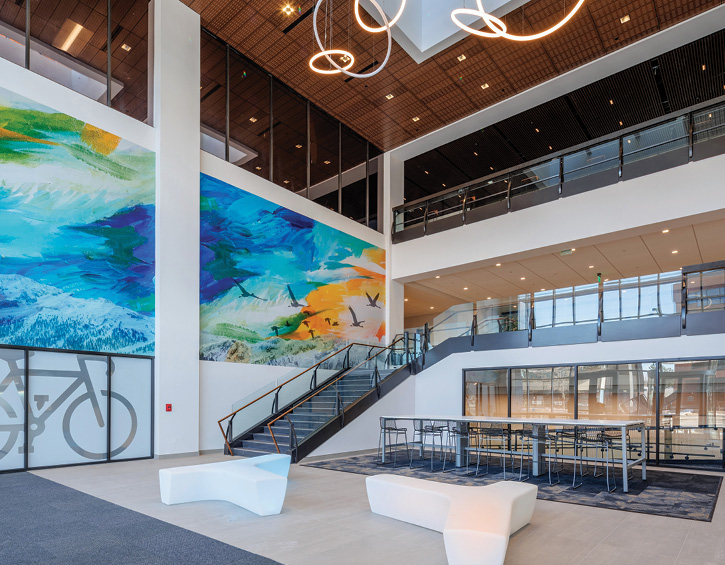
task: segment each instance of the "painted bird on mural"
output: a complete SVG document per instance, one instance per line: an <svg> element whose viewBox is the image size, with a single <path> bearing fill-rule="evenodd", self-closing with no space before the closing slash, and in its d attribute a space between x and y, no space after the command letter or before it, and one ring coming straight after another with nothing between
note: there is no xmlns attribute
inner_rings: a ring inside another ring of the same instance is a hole
<svg viewBox="0 0 725 565"><path fill-rule="evenodd" d="M377 303L380 296L380 293L376 294L376 295L373 299L368 292L365 293L369 303L367 306L376 308L380 308L380 307Z"/></svg>
<svg viewBox="0 0 725 565"><path fill-rule="evenodd" d="M309 329L311 330L308 330L309 335L310 333L311 338L314 338L315 336L315 330L313 329Z"/></svg>
<svg viewBox="0 0 725 565"><path fill-rule="evenodd" d="M287 285L287 289L292 302L289 307L297 307L302 308L306 306L304 305L299 303L296 299L294 295L290 286L291 285Z"/></svg>
<svg viewBox="0 0 725 565"><path fill-rule="evenodd" d="M281 329L277 326L272 326L271 330L272 329L275 333L275 336L279 337L279 329Z"/></svg>
<svg viewBox="0 0 725 565"><path fill-rule="evenodd" d="M332 325L331 323L331 319L328 317L329 318L325 318L325 322L329 323L328 324L328 325Z"/></svg>
<svg viewBox="0 0 725 565"><path fill-rule="evenodd" d="M267 300L245 290L242 286L236 279L232 278L233 281L236 286L240 289L241 295L243 297L247 298L249 297L257 299L263 301L267 301Z"/></svg>
<svg viewBox="0 0 725 565"><path fill-rule="evenodd" d="M353 319L353 323L350 325L353 327L358 327L362 328L363 326L361 325L365 322L364 320L360 321L357 320L357 317L353 309L349 305L349 310L351 313Z"/></svg>
<svg viewBox="0 0 725 565"><path fill-rule="evenodd" d="M307 321L303 321L302 324L307 327L309 328L309 322Z"/></svg>

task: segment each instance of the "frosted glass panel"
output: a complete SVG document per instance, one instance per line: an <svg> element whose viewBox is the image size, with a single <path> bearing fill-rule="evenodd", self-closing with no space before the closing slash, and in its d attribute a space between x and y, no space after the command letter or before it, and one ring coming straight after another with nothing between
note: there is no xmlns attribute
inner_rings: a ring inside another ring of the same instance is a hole
<svg viewBox="0 0 725 565"><path fill-rule="evenodd" d="M20 469L24 467L24 396L25 392L24 371L24 354L23 350L0 349L0 470Z"/></svg>
<svg viewBox="0 0 725 565"><path fill-rule="evenodd" d="M60 465L105 460L107 451L107 357L98 355L57 353L53 352L31 352L29 358L29 467Z"/></svg>
<svg viewBox="0 0 725 565"><path fill-rule="evenodd" d="M151 398L152 380L152 360L132 358L114 357L112 361L111 384L112 395L111 410L111 459L127 459L151 456L151 418L152 402Z"/></svg>

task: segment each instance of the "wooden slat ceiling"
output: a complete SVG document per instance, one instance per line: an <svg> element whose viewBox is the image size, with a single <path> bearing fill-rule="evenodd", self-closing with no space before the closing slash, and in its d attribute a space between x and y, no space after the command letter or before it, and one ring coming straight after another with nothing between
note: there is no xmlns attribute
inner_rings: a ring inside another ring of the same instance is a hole
<svg viewBox="0 0 725 565"><path fill-rule="evenodd" d="M393 148L549 79L718 5L722 0L589 0L562 30L538 41L524 43L469 37L419 65L395 42L388 66L374 78L346 80L339 76L322 76L312 73L307 66L308 59L316 50L313 44L312 18L305 15L314 4L313 0L304 0L291 3L296 10L290 17L282 13L283 1L253 0L182 0L201 15L202 25L243 53L269 72L384 150ZM384 38L367 33L352 22L348 29L349 13L353 1L335 0L334 35L357 56L355 70L359 70L373 62L373 53L379 61L384 55ZM533 0L504 19L515 33L529 33L547 28L561 19L566 5L560 0ZM288 32L283 31L297 19L302 20ZM620 17L630 15L630 21L622 25ZM467 56L461 63L456 59L462 52ZM394 94L394 99L386 100L386 94ZM490 88L481 89L483 82Z"/></svg>

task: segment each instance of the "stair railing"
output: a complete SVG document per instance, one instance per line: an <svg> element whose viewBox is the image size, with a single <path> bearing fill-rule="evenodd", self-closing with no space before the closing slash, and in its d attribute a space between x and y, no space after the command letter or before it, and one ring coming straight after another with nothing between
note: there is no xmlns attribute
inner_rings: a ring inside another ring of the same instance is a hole
<svg viewBox="0 0 725 565"><path fill-rule="evenodd" d="M256 405L272 395L272 401L270 415L276 414L280 410L279 401L280 391L287 385L311 371L313 372L309 387L306 392L313 390L317 385L317 370L325 363L344 352L345 355L344 360L343 370L349 370L350 364L350 352L352 348L356 346L374 349L378 348L384 350L383 346L371 346L369 344L353 342L327 356L310 367L303 370L299 373L229 414L218 420L218 426L224 438L225 444L230 454L233 454L231 444L234 439L233 435L233 422L235 417L243 411L251 406Z"/></svg>
<svg viewBox="0 0 725 565"><path fill-rule="evenodd" d="M344 406L340 394L338 385L342 379L353 371L363 366L370 361L383 354L396 346L404 338L397 338L388 346L382 349L370 357L362 361L353 367L346 369L344 373L335 378L334 380L305 398L266 424L268 430L272 438L278 453L280 453L279 447L275 438L273 428L274 424L283 418L288 419L288 415L307 402L316 397L322 392L333 387L335 392L336 400L335 410L336 416L341 416L343 426L344 424Z"/></svg>

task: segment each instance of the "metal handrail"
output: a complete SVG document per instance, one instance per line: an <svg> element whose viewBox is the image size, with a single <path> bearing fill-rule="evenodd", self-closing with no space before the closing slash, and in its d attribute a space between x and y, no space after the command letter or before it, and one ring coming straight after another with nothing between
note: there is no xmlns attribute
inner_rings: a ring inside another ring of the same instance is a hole
<svg viewBox="0 0 725 565"><path fill-rule="evenodd" d="M439 192L393 208L393 233L399 233L403 230L396 230L396 217L419 206L427 207L429 203L454 196L466 190L472 190L489 181L500 181L529 169L557 160L562 160L566 157L608 142L619 141L621 146L621 141L632 134L640 133L655 126L671 123L680 118L687 117L692 121L692 117L695 112L706 109L717 109L725 100L725 96L720 96L711 100L642 123L622 129L615 133L602 136L531 161L513 166ZM680 138L658 143L650 147L637 150L641 151L654 148L681 139L689 138L688 143L691 147L694 142L691 135ZM708 131L724 125L707 126L703 131ZM427 224L428 219L427 214L423 220L424 230ZM619 156L611 159L619 159L621 168L622 158L621 152ZM569 174L575 171L564 171L563 175ZM634 155L634 151L627 155ZM698 131L695 135L702 133Z"/></svg>
<svg viewBox="0 0 725 565"><path fill-rule="evenodd" d="M332 386L337 384L342 379L356 369L362 366L384 352L392 348L398 343L403 340L403 338L399 338L383 349L372 356L364 360L352 368L346 369L344 374L338 377L306 398L275 418L271 421L267 423L267 427L271 435L278 453L280 453L272 427L276 422L283 418L285 418L296 409L317 396L322 392ZM337 397L339 403L339 392ZM344 414L344 408L342 410Z"/></svg>
<svg viewBox="0 0 725 565"><path fill-rule="evenodd" d="M362 346L374 348L382 347L363 343L353 342L329 355L320 361L289 379L283 383L265 393L231 413L218 420L218 425L225 439L225 442L230 453L232 453L230 443L228 436L230 431L228 428L225 433L222 423L226 420L235 418L233 417L241 411L274 393L275 399L273 407L273 411L278 410L278 396L281 388L312 370L316 372L320 365L339 354L347 350L345 364L349 364L349 350L354 346ZM229 423L231 426L231 419Z"/></svg>

